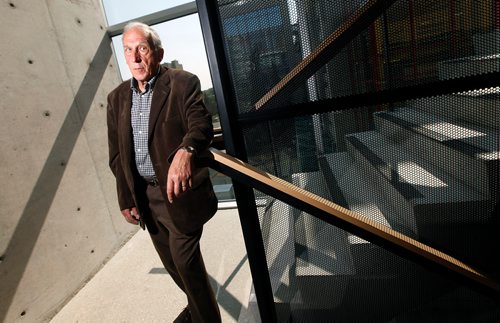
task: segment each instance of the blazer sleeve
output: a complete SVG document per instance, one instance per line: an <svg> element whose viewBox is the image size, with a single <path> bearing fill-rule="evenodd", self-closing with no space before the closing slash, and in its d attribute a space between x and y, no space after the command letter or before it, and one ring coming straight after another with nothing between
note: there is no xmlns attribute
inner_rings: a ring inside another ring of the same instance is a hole
<svg viewBox="0 0 500 323"><path fill-rule="evenodd" d="M213 138L213 128L211 115L206 108L203 99L203 95L201 91L200 81L196 75L190 74L185 81L183 100L183 104L181 112L186 128L186 132L179 147L169 156L168 160L171 161L177 150L182 147L191 146L199 153L200 153L209 148Z"/></svg>
<svg viewBox="0 0 500 323"><path fill-rule="evenodd" d="M112 92L108 96L107 117L109 160L109 166L116 179L116 185L118 201L120 210L126 209L136 206L131 192L127 184L124 171L121 162L118 138L118 118L119 108L113 99L117 94Z"/></svg>

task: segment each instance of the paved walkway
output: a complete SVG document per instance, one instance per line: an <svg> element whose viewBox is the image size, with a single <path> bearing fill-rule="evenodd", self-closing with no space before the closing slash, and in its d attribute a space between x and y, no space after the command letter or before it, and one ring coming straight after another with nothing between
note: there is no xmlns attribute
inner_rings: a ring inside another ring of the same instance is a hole
<svg viewBox="0 0 500 323"><path fill-rule="evenodd" d="M147 232L139 230L117 253L75 296L50 322L52 323L91 322L172 322L188 302L165 271L152 245ZM213 219L206 224L201 243L202 253L218 300L223 322L258 322L247 308L252 282L238 216L235 209L219 210Z"/></svg>

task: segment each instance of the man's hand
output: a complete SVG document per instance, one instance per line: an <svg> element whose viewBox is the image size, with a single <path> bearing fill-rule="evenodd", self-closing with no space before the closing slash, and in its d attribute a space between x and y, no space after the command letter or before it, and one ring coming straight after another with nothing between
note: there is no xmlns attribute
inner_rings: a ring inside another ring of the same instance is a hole
<svg viewBox="0 0 500 323"><path fill-rule="evenodd" d="M127 222L132 223L130 224L138 225L139 223L139 215L136 207L131 207L133 208L125 209L121 210L122 215L123 215Z"/></svg>
<svg viewBox="0 0 500 323"><path fill-rule="evenodd" d="M167 191L167 197L170 203L173 203L174 196L178 197L192 186L192 163L193 153L187 151L183 149L178 149L173 159L168 172L166 189Z"/></svg>

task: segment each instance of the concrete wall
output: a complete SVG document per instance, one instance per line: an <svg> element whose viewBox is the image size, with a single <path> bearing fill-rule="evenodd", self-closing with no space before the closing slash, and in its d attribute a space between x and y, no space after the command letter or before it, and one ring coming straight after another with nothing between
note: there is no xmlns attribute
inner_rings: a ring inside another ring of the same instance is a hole
<svg viewBox="0 0 500 323"><path fill-rule="evenodd" d="M120 82L119 75L109 40L106 35L103 11L99 0L5 0L0 3L0 60L2 75L0 79L2 126L0 130L0 322L37 322L47 320L69 298L137 228L123 222L116 202L114 180L107 166L106 107L106 94Z"/></svg>

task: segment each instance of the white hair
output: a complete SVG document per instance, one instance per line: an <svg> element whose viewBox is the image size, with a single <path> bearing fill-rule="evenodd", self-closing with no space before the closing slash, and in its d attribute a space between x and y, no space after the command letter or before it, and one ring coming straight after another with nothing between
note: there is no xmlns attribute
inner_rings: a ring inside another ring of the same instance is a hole
<svg viewBox="0 0 500 323"><path fill-rule="evenodd" d="M130 30L134 29L138 29L142 31L147 38L150 39L154 49L156 50L162 48L162 43L160 38L157 32L152 28L146 24L137 21L134 21L130 22L125 25L123 34L124 34Z"/></svg>

